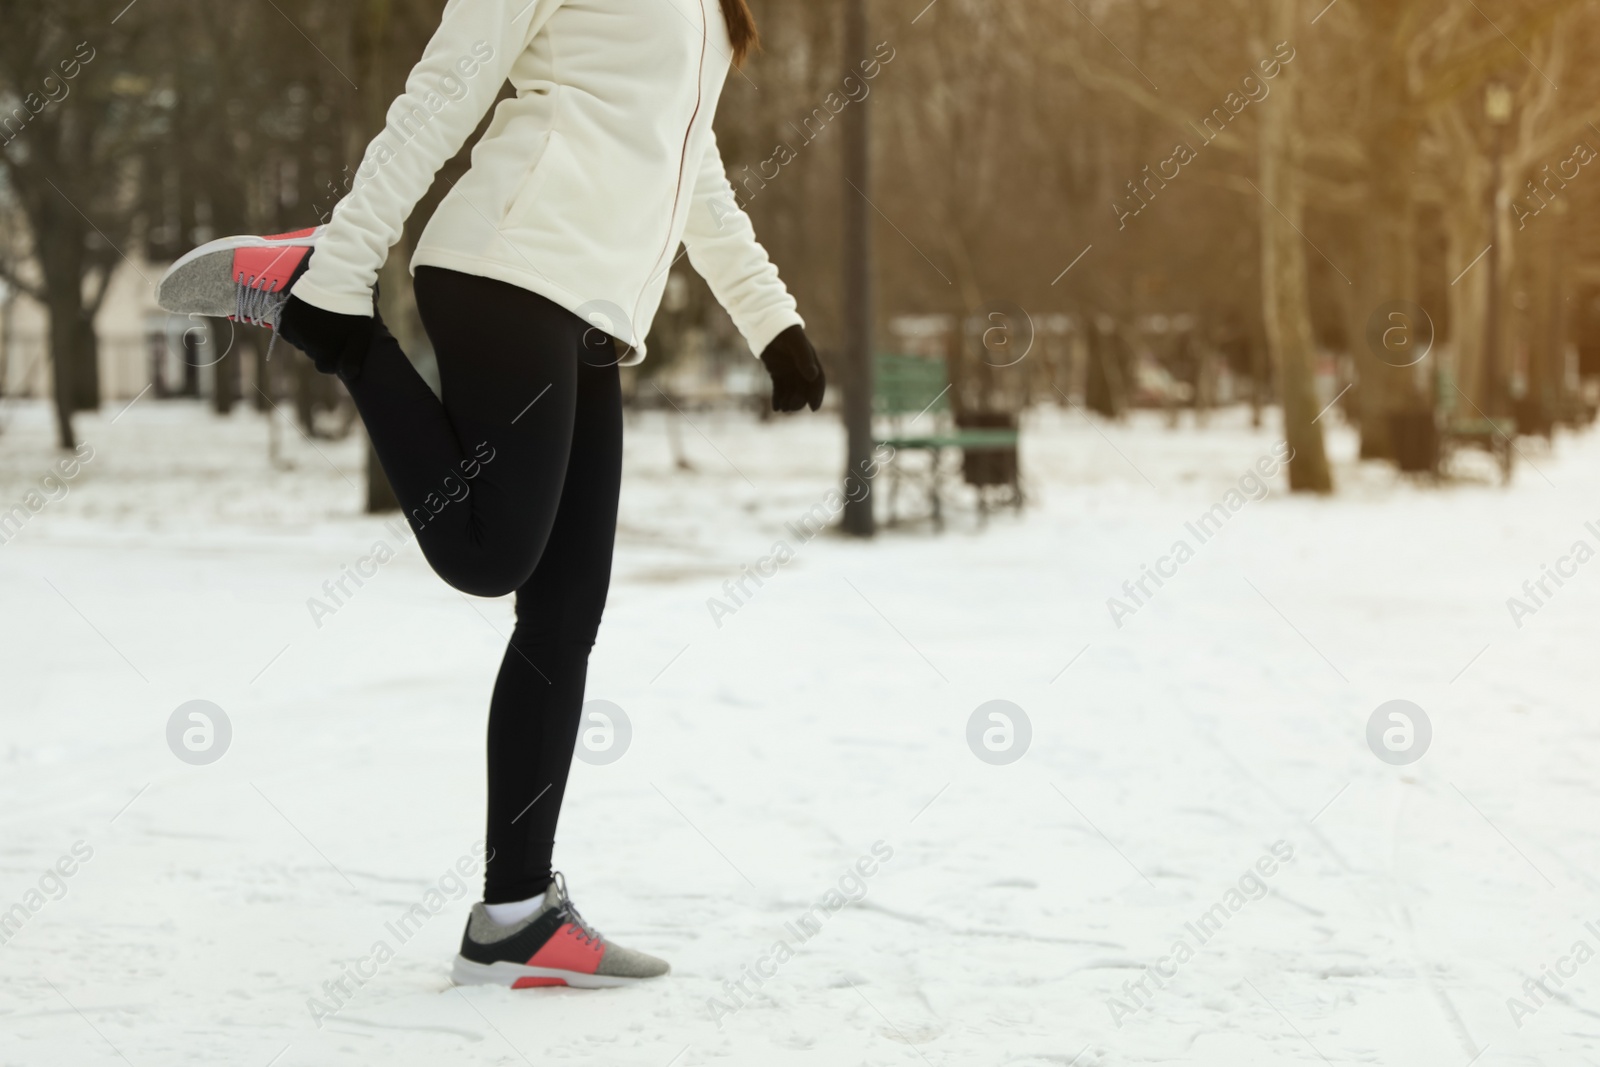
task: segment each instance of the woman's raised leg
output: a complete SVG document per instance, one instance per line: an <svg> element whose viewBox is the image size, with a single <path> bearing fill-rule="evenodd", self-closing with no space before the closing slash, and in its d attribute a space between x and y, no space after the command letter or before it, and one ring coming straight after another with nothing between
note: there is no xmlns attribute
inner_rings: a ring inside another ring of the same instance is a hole
<svg viewBox="0 0 1600 1067"><path fill-rule="evenodd" d="M501 596L518 589L535 569L554 523L571 452L580 357L586 338L602 337L570 312L543 297L503 282L425 266L416 272L416 295L423 322L438 355L443 398L436 397L383 326L378 326L359 377L349 387L382 466L431 566L451 585L474 596Z"/></svg>

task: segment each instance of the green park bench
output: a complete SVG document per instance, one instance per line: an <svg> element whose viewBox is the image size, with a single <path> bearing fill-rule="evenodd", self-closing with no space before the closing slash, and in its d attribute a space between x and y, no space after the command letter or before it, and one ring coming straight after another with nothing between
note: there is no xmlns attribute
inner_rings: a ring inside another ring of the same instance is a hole
<svg viewBox="0 0 1600 1067"><path fill-rule="evenodd" d="M1010 503L1019 508L1022 500L1017 460L1019 433L1014 415L972 416L970 421L1007 423L993 426L958 425L950 401L951 386L943 360L881 352L874 360L874 413L890 427L888 434L874 436L874 446L893 448L895 456L889 463L889 525L898 522L897 503L901 481L918 482L924 489L935 526L943 524L942 484L948 473L942 459L948 449L961 449L965 479L977 488L980 513L988 515L988 488L999 484L1010 488ZM925 465L916 469L903 462L903 453L923 453L928 457Z"/></svg>

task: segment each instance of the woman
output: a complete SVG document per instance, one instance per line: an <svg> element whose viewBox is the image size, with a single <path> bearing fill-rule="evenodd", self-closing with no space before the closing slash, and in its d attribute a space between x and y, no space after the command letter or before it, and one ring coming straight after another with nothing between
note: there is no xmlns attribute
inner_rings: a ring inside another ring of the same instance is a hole
<svg viewBox="0 0 1600 1067"><path fill-rule="evenodd" d="M346 384L429 563L453 587L479 597L516 593L517 622L493 692L488 727L488 858L484 901L473 906L453 976L465 984L611 986L666 974L667 963L606 941L580 917L551 861L555 828L579 725L588 658L604 608L613 550L622 454L618 366L638 362L680 243L772 375L774 410L818 409L826 382L795 306L734 198L712 131L712 118L728 70L759 44L747 0L682 0L449 0L437 30L328 226L276 237L228 238L197 249L172 266L157 295L169 311L224 316L269 327ZM517 95L500 103L466 174L447 195L421 237L413 260L416 300L440 366L442 402L419 377L375 312L376 274L438 169L459 150L509 77Z"/></svg>

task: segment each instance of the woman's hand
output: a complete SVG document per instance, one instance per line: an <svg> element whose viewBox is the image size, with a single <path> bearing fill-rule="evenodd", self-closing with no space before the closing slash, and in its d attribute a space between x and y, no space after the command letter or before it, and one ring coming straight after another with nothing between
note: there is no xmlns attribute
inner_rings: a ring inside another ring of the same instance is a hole
<svg viewBox="0 0 1600 1067"><path fill-rule="evenodd" d="M786 329L770 343L760 357L773 379L772 406L774 411L792 412L808 405L813 412L819 409L825 393L826 383L825 376L815 350L801 327L797 325Z"/></svg>
<svg viewBox="0 0 1600 1067"><path fill-rule="evenodd" d="M291 295L280 314L277 329L278 335L311 358L318 372L336 375L348 384L358 377L375 329L375 317L348 315L324 310Z"/></svg>

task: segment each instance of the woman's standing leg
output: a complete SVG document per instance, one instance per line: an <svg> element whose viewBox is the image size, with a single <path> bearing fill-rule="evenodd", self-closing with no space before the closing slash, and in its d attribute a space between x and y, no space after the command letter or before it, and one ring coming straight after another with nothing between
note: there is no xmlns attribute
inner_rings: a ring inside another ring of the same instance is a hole
<svg viewBox="0 0 1600 1067"><path fill-rule="evenodd" d="M516 593L517 622L496 683L488 724L488 856L484 901L491 904L525 900L543 892L551 880L551 859L556 825L572 760L583 702L588 659L604 609L610 580L622 467L622 410L616 355L609 339L595 331L578 367L571 448L555 522L534 573Z"/></svg>

